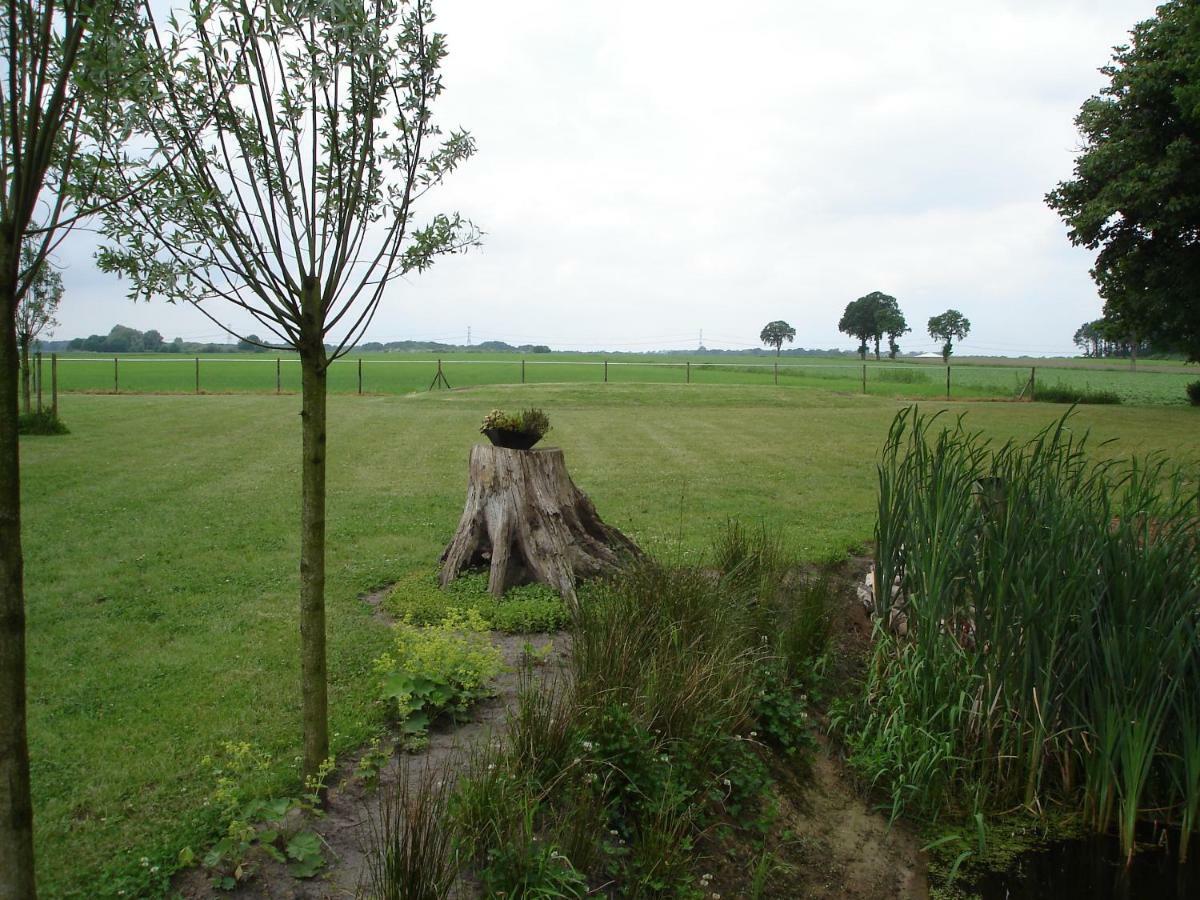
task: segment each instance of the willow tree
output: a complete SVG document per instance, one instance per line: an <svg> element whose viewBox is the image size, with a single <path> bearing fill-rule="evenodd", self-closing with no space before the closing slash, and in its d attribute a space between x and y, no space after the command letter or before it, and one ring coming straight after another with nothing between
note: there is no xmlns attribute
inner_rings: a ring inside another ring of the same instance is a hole
<svg viewBox="0 0 1200 900"><path fill-rule="evenodd" d="M130 55L121 51L121 36L133 31L133 5L109 0L9 0L0 28L0 268L0 900L29 900L36 897L26 712L25 604L21 536L20 474L18 438L19 353L17 311L37 282L50 252L91 209L98 172L110 166L125 128L114 115L125 92L143 83L129 67Z"/></svg>
<svg viewBox="0 0 1200 900"><path fill-rule="evenodd" d="M112 243L99 254L100 267L132 278L133 297L158 295L193 304L223 329L230 305L246 313L281 345L298 352L302 374L302 482L300 561L301 680L305 775L314 773L328 755L325 590L326 379L329 366L356 343L370 323L389 284L406 272L423 270L438 256L476 244L479 233L457 214L415 219L416 203L474 152L473 140L463 131L440 132L431 109L443 88L439 67L447 52L444 36L434 32L430 0L192 0L187 15L147 34L161 88L142 110L142 131L158 149L157 176L148 190L131 192L119 214L106 216L105 231Z"/></svg>

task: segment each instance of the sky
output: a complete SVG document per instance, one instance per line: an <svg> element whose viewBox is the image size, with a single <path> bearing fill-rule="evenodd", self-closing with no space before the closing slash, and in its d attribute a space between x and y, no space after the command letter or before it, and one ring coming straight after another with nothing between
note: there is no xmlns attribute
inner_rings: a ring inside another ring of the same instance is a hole
<svg viewBox="0 0 1200 900"><path fill-rule="evenodd" d="M903 351L937 350L924 328L929 317L955 307L973 323L956 353L990 355L1070 355L1075 328L1100 314L1101 304L1088 273L1093 254L1070 245L1065 226L1044 203L1044 194L1070 175L1081 141L1072 121L1081 103L1106 83L1099 71L1136 22L1154 15L1154 0L911 0L905 4L878 0L743 0L739 3L596 0L436 0L437 28L449 37L439 122L471 131L478 153L425 201L418 215L457 210L484 230L483 246L392 284L365 340L509 341L585 351L755 347L763 324L781 318L796 328L795 347L855 349L857 342L836 330L845 304L876 289L895 296L914 331L899 340ZM106 333L116 323L190 340L222 340L220 331L194 307L128 300L127 285L93 267L97 235L79 230L58 253L66 288L55 339ZM236 331L261 331L225 305L212 310Z"/></svg>

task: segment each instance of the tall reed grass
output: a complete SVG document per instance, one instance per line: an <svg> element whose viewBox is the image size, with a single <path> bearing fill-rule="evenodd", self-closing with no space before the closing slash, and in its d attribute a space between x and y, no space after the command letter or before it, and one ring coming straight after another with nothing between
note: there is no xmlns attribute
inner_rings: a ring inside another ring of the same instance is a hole
<svg viewBox="0 0 1200 900"><path fill-rule="evenodd" d="M1200 808L1200 505L1196 482L1161 458L1093 461L1086 434L1075 433L1069 413L1027 442L995 445L964 427L907 408L895 418L880 458L875 613L880 624L862 699L842 719L856 764L890 795L893 813L988 812L1023 806L1031 810L1080 809L1096 830L1118 827L1127 856L1133 856L1135 824L1143 815L1173 821L1183 830L1179 854L1184 854ZM886 628L894 607L909 625L903 638Z"/></svg>

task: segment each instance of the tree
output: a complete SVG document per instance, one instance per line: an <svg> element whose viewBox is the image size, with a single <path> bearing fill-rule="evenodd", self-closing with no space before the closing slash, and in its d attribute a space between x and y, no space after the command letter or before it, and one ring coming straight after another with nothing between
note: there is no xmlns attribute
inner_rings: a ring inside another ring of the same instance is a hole
<svg viewBox="0 0 1200 900"><path fill-rule="evenodd" d="M881 294L878 298L878 306L876 312L876 328L888 337L889 358L894 360L900 348L896 339L901 335L911 330L895 298L890 296ZM878 344L876 356L878 357Z"/></svg>
<svg viewBox="0 0 1200 900"><path fill-rule="evenodd" d="M1045 199L1068 225L1070 242L1098 251L1092 273L1104 302L1105 319L1128 335L1162 344L1165 340L1184 350L1192 361L1200 361L1200 308L1195 291L1200 279L1200 163L1200 6L1188 0L1169 0L1158 7L1156 16L1133 27L1130 45L1116 48L1111 64L1100 70L1110 81L1099 93L1084 102L1075 120L1085 143L1075 165L1074 178L1060 183Z"/></svg>
<svg viewBox="0 0 1200 900"><path fill-rule="evenodd" d="M786 341L790 343L793 341L796 333L795 329L783 320L775 320L764 326L760 334L760 339L763 344L775 348L778 357L780 355L782 343Z"/></svg>
<svg viewBox="0 0 1200 900"><path fill-rule="evenodd" d="M48 259L44 259L38 264L35 250L28 244L22 248L21 267L32 273L28 288L17 304L16 319L16 338L20 355L22 407L26 414L31 413L31 374L30 353L32 345L47 328L52 329L60 324L55 317L63 295L63 285L60 272L55 269Z"/></svg>
<svg viewBox="0 0 1200 900"><path fill-rule="evenodd" d="M142 109L144 133L158 145L157 177L146 191L123 191L127 198L121 214L106 216L105 231L113 243L98 254L101 268L131 277L134 297L156 294L191 303L225 331L224 318L208 308L214 302L229 302L257 321L280 345L298 351L302 372L300 563L301 684L305 775L314 774L328 756L325 600L326 379L330 363L350 350L368 326L388 285L404 273L423 270L438 256L479 243L476 229L457 215L438 215L417 227L414 204L474 152L474 142L463 130L442 137L430 108L443 89L438 67L446 53L445 36L432 32L431 0L348 0L337 3L216 0L191 5L191 21L149 34L161 90Z"/></svg>
<svg viewBox="0 0 1200 900"><path fill-rule="evenodd" d="M890 344L895 348L892 352L893 359L898 346L893 339L908 329L895 297L875 291L848 304L838 326L840 331L859 340L860 344L858 351L865 361L869 341L873 341L876 361L880 360L880 343L885 333L890 335Z"/></svg>
<svg viewBox="0 0 1200 900"><path fill-rule="evenodd" d="M154 329L151 329L143 333L143 350L150 352L160 352L163 350L164 340L160 332Z"/></svg>
<svg viewBox="0 0 1200 900"><path fill-rule="evenodd" d="M965 338L970 331L970 323L958 310L950 309L945 312L929 319L927 327L929 335L936 340L943 341L942 353L944 361L948 364L953 350L953 341Z"/></svg>
<svg viewBox="0 0 1200 900"><path fill-rule="evenodd" d="M9 0L0 29L0 56L5 64L0 95L0 899L30 900L36 897L27 733L25 675L26 664L18 434L19 353L17 337L17 311L49 254L89 209L91 190L100 170L98 150L110 161L112 146L124 136L122 122L115 114L122 95L145 85L128 71L124 36L137 31L131 7L108 0ZM28 246L33 256L22 259Z"/></svg>

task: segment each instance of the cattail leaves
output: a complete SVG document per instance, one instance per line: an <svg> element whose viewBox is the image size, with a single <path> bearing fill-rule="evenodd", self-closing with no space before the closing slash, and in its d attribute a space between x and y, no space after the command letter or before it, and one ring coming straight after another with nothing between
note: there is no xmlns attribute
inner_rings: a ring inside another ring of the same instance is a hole
<svg viewBox="0 0 1200 900"><path fill-rule="evenodd" d="M1098 831L1117 823L1126 853L1132 854L1136 821L1149 808L1179 824L1186 834L1195 829L1200 801L1200 704L1194 697L1200 666L1200 512L1196 483L1163 458L1096 461L1086 435L1074 432L1069 413L1028 442L996 446L958 421L943 423L910 407L894 420L878 466L879 489L875 613L881 623L865 696L845 722L856 760L890 796L894 814L906 809L929 815L1023 806L1037 813L1052 807L1079 808ZM883 627L895 607L908 624L904 638Z"/></svg>

